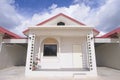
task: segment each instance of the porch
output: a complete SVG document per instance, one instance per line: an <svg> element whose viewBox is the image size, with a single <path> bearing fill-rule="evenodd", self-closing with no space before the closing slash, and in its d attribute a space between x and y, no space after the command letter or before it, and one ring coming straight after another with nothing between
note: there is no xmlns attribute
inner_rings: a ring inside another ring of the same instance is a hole
<svg viewBox="0 0 120 80"><path fill-rule="evenodd" d="M79 72L78 74L83 72L83 73L83 74L96 75L96 69L94 49L94 39L93 37L94 35L92 31L93 31L91 27L73 26L64 26L66 27L60 26L61 27L55 26L41 26L37 27L30 27L29 29L30 33L27 35L29 36L28 41L27 61L26 68L26 76L30 76L34 75L35 76L39 74L44 75L47 75L48 73L55 76L56 74L57 76L65 74L66 75L72 75L72 76L77 73L74 72ZM42 71L44 71L43 74L42 73ZM83 71L84 71L86 72L84 73Z"/></svg>
<svg viewBox="0 0 120 80"><path fill-rule="evenodd" d="M87 50L87 45L86 41L87 43L86 37L82 36L83 37L65 37L59 36L61 37L57 36L51 37L50 38L48 37L36 36L35 39L35 43L33 44L37 46L34 46L33 62L33 66L32 71L46 71L44 70L49 71L90 71L89 64L90 66L89 61L89 56ZM54 47L54 51L53 49Z"/></svg>

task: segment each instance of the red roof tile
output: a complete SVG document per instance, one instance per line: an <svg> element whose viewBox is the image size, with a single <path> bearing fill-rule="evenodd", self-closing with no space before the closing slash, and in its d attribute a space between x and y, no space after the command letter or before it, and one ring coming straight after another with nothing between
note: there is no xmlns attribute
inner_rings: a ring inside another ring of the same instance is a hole
<svg viewBox="0 0 120 80"><path fill-rule="evenodd" d="M14 33L9 31L6 29L2 27L0 27L0 32L6 34L11 38L14 38L16 39L23 38L18 35Z"/></svg>
<svg viewBox="0 0 120 80"><path fill-rule="evenodd" d="M120 33L120 27L116 28L118 29L113 30L102 36L100 37L103 38L108 38L113 36L111 35L116 35L117 32L117 34Z"/></svg>

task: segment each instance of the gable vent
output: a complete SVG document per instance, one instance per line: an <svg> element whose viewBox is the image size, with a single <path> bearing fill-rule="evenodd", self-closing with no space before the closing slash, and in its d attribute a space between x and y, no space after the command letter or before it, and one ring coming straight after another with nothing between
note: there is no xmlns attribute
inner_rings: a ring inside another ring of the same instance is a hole
<svg viewBox="0 0 120 80"><path fill-rule="evenodd" d="M58 22L57 24L58 26L62 26L66 24L63 22Z"/></svg>

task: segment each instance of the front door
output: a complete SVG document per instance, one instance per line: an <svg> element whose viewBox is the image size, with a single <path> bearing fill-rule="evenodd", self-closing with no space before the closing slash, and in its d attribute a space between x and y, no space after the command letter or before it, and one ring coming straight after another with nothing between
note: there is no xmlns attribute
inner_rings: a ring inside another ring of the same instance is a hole
<svg viewBox="0 0 120 80"><path fill-rule="evenodd" d="M73 45L73 67L76 68L82 68L82 54L81 45Z"/></svg>

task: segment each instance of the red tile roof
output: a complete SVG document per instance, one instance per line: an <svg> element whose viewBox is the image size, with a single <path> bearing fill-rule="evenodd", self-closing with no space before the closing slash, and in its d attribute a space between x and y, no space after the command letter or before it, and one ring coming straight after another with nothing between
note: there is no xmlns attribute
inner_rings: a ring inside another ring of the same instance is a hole
<svg viewBox="0 0 120 80"><path fill-rule="evenodd" d="M73 21L74 22L75 22L81 25L86 25L82 23L68 16L63 14L64 13L59 13L59 14L48 19L38 24L37 25L37 26L42 25L50 21L51 20L52 20L59 16L63 16ZM25 33L30 30L28 29L27 29L22 32ZM99 31L95 29L92 30L96 32L99 33Z"/></svg>
<svg viewBox="0 0 120 80"><path fill-rule="evenodd" d="M102 36L100 37L103 38L107 38L112 37L112 36L117 34L120 33L120 27L116 28L118 29L113 30Z"/></svg>
<svg viewBox="0 0 120 80"><path fill-rule="evenodd" d="M0 27L0 33L4 33L4 34L8 35L9 38L14 38L16 39L23 38L18 35L14 33L9 31L6 29L2 27Z"/></svg>

